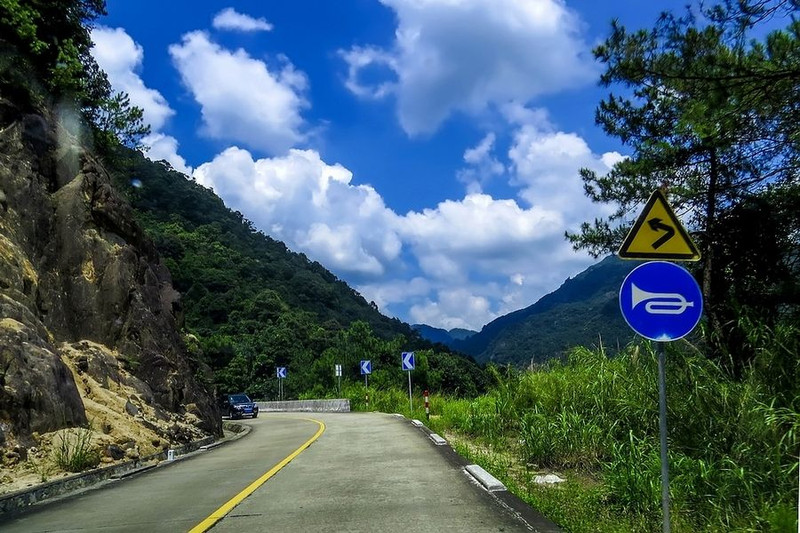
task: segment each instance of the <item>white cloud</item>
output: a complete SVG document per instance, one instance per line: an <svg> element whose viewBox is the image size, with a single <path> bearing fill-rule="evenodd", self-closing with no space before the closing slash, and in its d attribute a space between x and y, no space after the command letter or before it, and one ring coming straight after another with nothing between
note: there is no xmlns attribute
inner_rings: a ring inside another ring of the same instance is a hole
<svg viewBox="0 0 800 533"><path fill-rule="evenodd" d="M114 90L128 93L132 105L142 108L144 112L143 121L150 125L153 131L159 131L174 113L163 96L156 90L146 87L138 72L142 68L143 50L122 28L110 28L99 26L92 29L91 36L94 45L91 51L96 62L105 71Z"/></svg>
<svg viewBox="0 0 800 533"><path fill-rule="evenodd" d="M397 71L398 67L397 63L392 55L374 47L360 47L356 46L347 51L339 51L339 55L348 63L348 76L345 84L348 89L359 97L375 99L380 99L392 93L396 86L394 80L390 79L373 86L364 85L359 79L361 71L368 67L384 67L392 71Z"/></svg>
<svg viewBox="0 0 800 533"><path fill-rule="evenodd" d="M356 95L376 98L392 94L397 96L398 116L402 127L409 135L430 134L453 112L480 113L492 105L500 106L511 100L526 102L537 96L592 81L594 71L587 46L580 37L580 20L561 0L380 0L383 4L394 10L398 21L393 48L386 50L371 46L354 48L340 53L349 66L346 85ZM360 79L360 71L375 66L391 70L392 76L374 86L365 85Z"/></svg>
<svg viewBox="0 0 800 533"><path fill-rule="evenodd" d="M247 15L239 13L230 7L219 12L213 19L213 28L221 30L228 30L248 32L265 31L271 31L273 27L266 19L262 18L257 19Z"/></svg>
<svg viewBox="0 0 800 533"><path fill-rule="evenodd" d="M502 175L505 171L504 165L497 160L493 153L496 137L494 133L488 133L477 146L466 150L463 157L465 161L469 166L457 172L457 178L466 185L468 193L481 193L485 184L493 178Z"/></svg>
<svg viewBox="0 0 800 533"><path fill-rule="evenodd" d="M481 324L486 317L491 315L491 303L486 297L477 295L467 289L455 289L438 291L436 301L429 300L411 307L410 316L413 323L435 324L439 327L446 329L460 328L475 329L475 324Z"/></svg>
<svg viewBox="0 0 800 533"><path fill-rule="evenodd" d="M214 160L197 168L194 176L200 184L213 187L230 208L244 212L254 223L272 236L286 242L290 248L301 251L339 273L363 276L380 276L401 252L401 243L395 228L397 216L383 204L383 200L371 186L351 184L352 172L338 164L328 165L312 150L290 150L287 156L254 160L248 151L233 146L220 154Z"/></svg>
<svg viewBox="0 0 800 533"><path fill-rule="evenodd" d="M279 68L269 68L265 62L252 58L244 50L228 51L212 41L206 33L198 31L184 35L181 43L169 47L170 55L185 84L201 107L204 134L212 138L241 142L251 148L274 154L281 154L306 139L303 131L305 124L300 112L310 105L303 95L308 86L306 76L297 70L283 57L278 58L281 64Z"/></svg>
<svg viewBox="0 0 800 533"><path fill-rule="evenodd" d="M379 308L385 310L394 303L408 301L412 301L427 297L431 292L433 285L429 280L423 277L418 276L410 279L400 279L396 278L357 285L355 288L369 301L374 301Z"/></svg>
<svg viewBox="0 0 800 533"><path fill-rule="evenodd" d="M265 232L318 261L348 281L385 312L438 327L479 329L492 319L530 304L594 262L587 254L574 252L562 236L570 223L591 218L597 208L583 198L577 168L581 165L602 165L618 157L611 154L595 155L577 135L518 124L509 153L509 166L520 188L520 199L496 199L486 194L472 193L459 200L446 200L431 208L400 215L388 208L374 187L353 184L353 174L340 164L327 164L316 151L291 149L286 156L257 159L247 150L231 147L193 172L198 182L214 188L230 208L241 211ZM494 140L489 136L465 154L465 161L479 163L490 154ZM539 116L533 110L520 116Z"/></svg>
<svg viewBox="0 0 800 533"><path fill-rule="evenodd" d="M149 148L144 152L148 158L154 161L166 160L174 169L187 175L192 175L192 168L188 166L185 159L177 153L178 147L178 141L174 137L166 135L162 133L155 133L147 136L142 139L143 144Z"/></svg>
<svg viewBox="0 0 800 533"><path fill-rule="evenodd" d="M599 172L607 172L615 162L624 158L618 152L610 152L598 155L592 152L585 140L576 134L559 131L538 123L520 125L514 135L514 141L508 153L514 175L513 184L522 187L519 196L529 204L555 210L562 214L564 223L571 228L581 222L609 214L610 207L593 203L585 194L579 172L581 168L590 168Z"/></svg>
<svg viewBox="0 0 800 533"><path fill-rule="evenodd" d="M411 212L404 217L403 234L421 254L442 254L460 259L472 258L468 265L474 265L475 260L493 264L505 257L518 255L520 246L531 245L549 238L563 228L561 217L557 212L536 207L524 210L513 200L496 200L486 194L470 194L460 201L445 200L434 209L425 209L421 213Z"/></svg>

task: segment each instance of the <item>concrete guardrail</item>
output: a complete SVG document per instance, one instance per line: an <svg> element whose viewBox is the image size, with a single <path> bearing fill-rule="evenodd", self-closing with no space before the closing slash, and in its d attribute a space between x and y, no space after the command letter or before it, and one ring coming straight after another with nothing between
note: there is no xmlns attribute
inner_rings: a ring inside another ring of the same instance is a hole
<svg viewBox="0 0 800 533"><path fill-rule="evenodd" d="M350 399L333 399L331 400L305 400L283 401L264 401L256 402L260 412L278 412L282 411L297 412L350 412Z"/></svg>

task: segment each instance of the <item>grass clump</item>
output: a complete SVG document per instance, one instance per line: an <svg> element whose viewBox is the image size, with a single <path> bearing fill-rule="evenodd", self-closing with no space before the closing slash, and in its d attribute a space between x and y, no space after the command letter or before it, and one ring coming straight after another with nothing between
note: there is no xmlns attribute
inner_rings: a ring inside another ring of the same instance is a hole
<svg viewBox="0 0 800 533"><path fill-rule="evenodd" d="M57 440L53 454L53 460L56 465L63 470L69 472L78 473L96 467L100 461L100 456L93 446L92 439L92 431L88 428L71 428L62 432L57 436Z"/></svg>

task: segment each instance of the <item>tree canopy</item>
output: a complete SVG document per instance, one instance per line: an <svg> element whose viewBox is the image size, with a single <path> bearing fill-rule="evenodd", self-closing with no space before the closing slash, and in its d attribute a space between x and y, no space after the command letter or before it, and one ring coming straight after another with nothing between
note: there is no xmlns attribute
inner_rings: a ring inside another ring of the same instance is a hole
<svg viewBox="0 0 800 533"><path fill-rule="evenodd" d="M0 0L0 94L10 95L17 104L36 109L52 108L54 104L73 106L79 110L91 128L92 139L101 151L108 152L110 147L118 143L139 148L141 138L150 132L149 126L143 122L142 110L132 105L127 94L113 92L106 75L92 57L91 24L96 18L105 14L105 0Z"/></svg>
<svg viewBox="0 0 800 533"><path fill-rule="evenodd" d="M684 214L703 255L699 270L708 316L708 337L716 349L729 355L734 350L729 341L738 316L745 309L767 320L776 320L782 312L798 312L798 276L797 189L800 185L800 22L793 17L799 5L796 0L727 2L681 16L664 12L653 28L631 32L615 21L609 38L594 50L595 57L606 66L600 84L615 89L597 106L596 122L609 134L620 139L630 150L630 155L602 176L586 168L580 171L586 193L593 201L617 205L611 216L582 224L579 232L566 234L573 245L598 255L617 248L645 199L656 187L666 189L676 210ZM773 222L759 219L753 226L754 207L769 205ZM763 25L785 19L785 28L765 33ZM754 254L763 254L764 262L741 260ZM748 357L738 351L736 357Z"/></svg>

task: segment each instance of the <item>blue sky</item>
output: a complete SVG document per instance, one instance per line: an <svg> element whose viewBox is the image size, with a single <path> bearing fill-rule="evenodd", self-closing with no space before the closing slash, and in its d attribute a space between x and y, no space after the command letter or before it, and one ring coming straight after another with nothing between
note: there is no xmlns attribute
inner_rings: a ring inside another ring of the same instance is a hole
<svg viewBox="0 0 800 533"><path fill-rule="evenodd" d="M594 262L587 254L572 251L562 234L609 210L586 200L577 171L584 166L604 171L625 155L625 148L594 126L594 109L606 91L596 85L600 69L590 50L607 35L613 17L632 29L651 26L663 9L681 9L686 1L433 0L151 1L108 0L107 13L93 29L94 55L116 89L128 92L133 103L143 108L153 132L146 141L151 159L163 160L220 195L230 208L240 211L261 230L330 269L388 314L410 323L478 329L496 317L531 304Z"/></svg>

